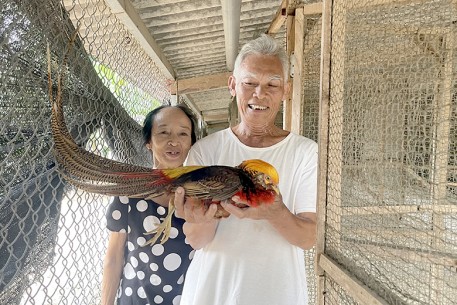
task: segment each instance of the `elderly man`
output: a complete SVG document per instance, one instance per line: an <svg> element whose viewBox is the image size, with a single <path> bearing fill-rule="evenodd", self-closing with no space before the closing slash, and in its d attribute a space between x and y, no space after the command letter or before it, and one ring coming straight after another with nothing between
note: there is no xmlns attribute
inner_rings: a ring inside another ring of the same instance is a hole
<svg viewBox="0 0 457 305"><path fill-rule="evenodd" d="M186 276L181 305L307 305L307 291L303 249L310 249L315 243L316 229L317 145L314 141L279 128L274 123L282 101L288 96L288 60L282 47L266 34L244 45L236 60L233 73L228 82L230 92L236 99L241 120L239 124L203 138L192 147L187 160L187 165L224 165L235 166L247 159L261 159L273 165L279 172L279 194L273 204L252 208L239 208L226 202L220 203L231 215L227 218L215 219L216 206L212 205L205 211L193 200L184 201L184 190L179 189L175 201L177 216L186 219L184 230L188 243L197 250ZM234 196L233 201L241 201Z"/></svg>

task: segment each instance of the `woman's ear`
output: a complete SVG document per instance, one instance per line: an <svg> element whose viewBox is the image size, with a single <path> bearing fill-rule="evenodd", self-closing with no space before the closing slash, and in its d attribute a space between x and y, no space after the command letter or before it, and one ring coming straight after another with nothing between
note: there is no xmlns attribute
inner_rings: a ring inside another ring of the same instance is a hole
<svg viewBox="0 0 457 305"><path fill-rule="evenodd" d="M148 143L145 145L148 150L151 150L151 146L150 143Z"/></svg>

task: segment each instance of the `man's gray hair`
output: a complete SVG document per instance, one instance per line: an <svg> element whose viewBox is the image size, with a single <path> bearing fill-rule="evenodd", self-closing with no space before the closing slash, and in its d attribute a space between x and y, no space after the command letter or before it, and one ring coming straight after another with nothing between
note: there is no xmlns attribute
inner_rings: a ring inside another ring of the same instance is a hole
<svg viewBox="0 0 457 305"><path fill-rule="evenodd" d="M243 46L236 59L234 65L233 74L236 79L238 75L239 77L239 72L241 64L247 56L254 54L266 55L277 56L282 64L284 76L284 82L287 82L289 74L289 65L288 58L283 47L273 38L263 33L261 36L247 43Z"/></svg>

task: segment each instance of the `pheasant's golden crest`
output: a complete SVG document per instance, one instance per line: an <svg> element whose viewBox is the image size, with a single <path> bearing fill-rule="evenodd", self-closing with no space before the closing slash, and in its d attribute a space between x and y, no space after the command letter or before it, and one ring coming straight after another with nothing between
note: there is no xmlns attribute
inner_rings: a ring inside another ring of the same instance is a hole
<svg viewBox="0 0 457 305"><path fill-rule="evenodd" d="M258 159L249 159L251 160L246 160L242 162L238 167L242 169L249 173L253 177L259 177L263 178L262 184L265 186L277 186L279 183L279 175L276 169L270 164L262 160Z"/></svg>

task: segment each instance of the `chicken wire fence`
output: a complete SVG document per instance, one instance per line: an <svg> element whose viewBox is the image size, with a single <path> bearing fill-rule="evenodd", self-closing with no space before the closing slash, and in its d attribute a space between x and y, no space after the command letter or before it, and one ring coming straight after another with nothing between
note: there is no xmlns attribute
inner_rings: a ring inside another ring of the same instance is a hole
<svg viewBox="0 0 457 305"><path fill-rule="evenodd" d="M325 268L323 292L325 304L418 304L430 305L457 304L457 115L456 86L457 58L456 1L446 0L417 1L359 0L334 0L332 10L330 88L326 206L325 211L325 243L323 256L334 262L333 268Z"/></svg>
<svg viewBox="0 0 457 305"><path fill-rule="evenodd" d="M321 45L322 27L322 22L320 16L308 16L304 21L305 25L303 41L303 69L301 73L302 77L302 98L303 104L301 109L303 116L300 130L301 134L317 142L318 140L319 126L318 122L319 118L319 100L320 78ZM307 275L308 305L312 305L317 304L317 288L315 264L316 254L316 250L314 246L312 249L305 251L305 262Z"/></svg>
<svg viewBox="0 0 457 305"><path fill-rule="evenodd" d="M49 44L54 96L56 92L58 72L63 76L62 92L65 116L70 132L78 144L90 151L122 161L150 167L150 158L142 143L141 126L145 114L159 105L171 102L166 79L121 23L105 5L105 1L1 0L0 6L0 187L0 304L99 304L103 261L108 233L105 227L105 212L110 198L86 193L72 187L58 176L52 153L53 142L50 130L50 108L47 79L47 47ZM69 42L77 28L79 33L68 52ZM67 53L66 65L62 64Z"/></svg>
<svg viewBox="0 0 457 305"><path fill-rule="evenodd" d="M122 161L142 165L150 165L149 155L142 147L140 125L146 113L160 104L171 103L165 79L118 19L110 11L103 1L39 0L18 1L7 0L0 3L1 86L0 91L1 153L0 166L1 180L0 230L1 234L0 279L0 304L95 304L99 302L103 260L108 233L105 227L105 211L109 201L108 197L89 194L66 184L57 173L52 153L53 140L49 129L50 109L47 80L47 45L51 51L51 63L54 95L57 89L57 74L62 73L65 118L70 131L78 144L93 152ZM316 291L314 276L314 250L306 252L310 297L310 305L314 303ZM314 132L307 136L317 139L316 125L307 127ZM70 45L69 41L75 32L79 32L75 42ZM311 91L316 95L319 87L314 84ZM66 65L62 64L68 51ZM313 100L315 106L319 100ZM312 115L316 119L316 110Z"/></svg>
<svg viewBox="0 0 457 305"><path fill-rule="evenodd" d="M457 298L456 257L457 229L456 124L454 32L456 1L354 1L335 0L333 6L331 90L326 218L325 253L354 278L374 291L389 304L454 304ZM141 144L140 124L145 113L158 104L170 102L164 78L131 36L102 1L21 1L5 0L0 3L1 28L0 113L1 129L0 188L0 304L95 304L99 301L102 262L107 236L103 214L110 198L85 193L66 185L55 172L49 123L50 112L47 91L47 70L46 47L49 42L54 81L57 71L65 71L64 90L65 114L71 133L78 143L87 149L126 162L149 165L149 159ZM304 108L303 134L317 140L320 19L309 20L305 39ZM325 304L366 304L330 271L325 276ZM61 65L70 38L78 25L79 35L70 53L64 70ZM312 276L312 250L306 254ZM315 291L310 290L312 301Z"/></svg>

